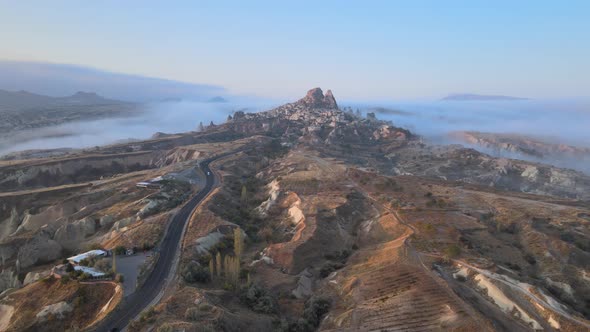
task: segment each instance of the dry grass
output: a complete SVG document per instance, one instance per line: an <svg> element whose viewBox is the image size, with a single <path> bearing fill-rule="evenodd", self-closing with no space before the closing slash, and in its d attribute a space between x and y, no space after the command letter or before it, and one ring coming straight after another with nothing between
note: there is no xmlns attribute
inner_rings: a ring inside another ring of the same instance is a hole
<svg viewBox="0 0 590 332"><path fill-rule="evenodd" d="M50 278L46 281L37 282L30 285L13 293L4 302L15 307L15 313L11 320L8 331L63 331L73 326L83 328L94 321L102 309L115 293L115 283L94 283L82 284L75 281L71 281L64 284L59 280ZM73 312L66 314L63 320L49 316L46 322L39 321L35 316L43 307L63 301L72 304L74 308Z"/></svg>

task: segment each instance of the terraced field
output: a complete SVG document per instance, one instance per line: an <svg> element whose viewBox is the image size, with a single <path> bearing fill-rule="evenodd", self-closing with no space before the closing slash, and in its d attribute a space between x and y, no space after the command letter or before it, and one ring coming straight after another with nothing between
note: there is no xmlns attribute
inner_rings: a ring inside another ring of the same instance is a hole
<svg viewBox="0 0 590 332"><path fill-rule="evenodd" d="M461 305L454 295L438 284L427 274L417 267L405 264L392 264L370 272L361 277L362 282L360 288L365 299L358 305L358 314L359 318L357 329L365 331L413 331L434 330L442 328L457 327L469 319Z"/></svg>

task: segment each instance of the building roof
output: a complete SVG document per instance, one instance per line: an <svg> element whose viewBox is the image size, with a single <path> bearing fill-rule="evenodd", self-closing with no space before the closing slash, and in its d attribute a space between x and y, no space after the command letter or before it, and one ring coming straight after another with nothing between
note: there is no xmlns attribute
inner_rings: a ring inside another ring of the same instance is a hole
<svg viewBox="0 0 590 332"><path fill-rule="evenodd" d="M76 263L78 263L82 260L93 256L106 256L107 252L103 250L90 250L90 251L74 256L67 258L68 261L72 261Z"/></svg>
<svg viewBox="0 0 590 332"><path fill-rule="evenodd" d="M154 178L148 181L151 182L159 182L163 180L163 177L161 176L157 176L159 177Z"/></svg>
<svg viewBox="0 0 590 332"><path fill-rule="evenodd" d="M84 266L74 266L74 269L77 271L81 271L94 277L98 277L106 275L106 274L93 268Z"/></svg>

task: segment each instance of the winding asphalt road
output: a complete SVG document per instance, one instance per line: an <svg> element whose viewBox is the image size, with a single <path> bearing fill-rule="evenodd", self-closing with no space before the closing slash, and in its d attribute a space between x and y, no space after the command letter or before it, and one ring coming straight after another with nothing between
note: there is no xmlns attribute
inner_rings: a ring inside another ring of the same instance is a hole
<svg viewBox="0 0 590 332"><path fill-rule="evenodd" d="M160 245L159 250L159 257L153 270L146 280L134 293L130 295L93 330L97 331L119 331L123 329L156 298L162 289L168 276L174 260L183 232L184 227L191 215L193 211L205 197L209 194L213 187L215 182L215 178L214 173L210 170L209 165L213 160L226 156L228 154L224 154L215 158L202 161L200 164L201 169L206 176L206 182L205 187L201 190L185 204L173 218L169 226L165 236Z"/></svg>

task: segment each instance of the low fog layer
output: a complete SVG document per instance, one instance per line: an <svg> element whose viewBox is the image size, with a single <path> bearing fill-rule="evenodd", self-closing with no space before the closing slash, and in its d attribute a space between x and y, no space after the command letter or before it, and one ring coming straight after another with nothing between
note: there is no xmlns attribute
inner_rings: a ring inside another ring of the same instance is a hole
<svg viewBox="0 0 590 332"><path fill-rule="evenodd" d="M212 121L216 124L225 122L228 115L238 110L254 112L271 108L274 104L268 101L261 101L245 100L238 103L231 103L187 102L189 101L152 103L142 105L142 112L137 116L122 118L103 119L83 122L75 122L27 131L23 131L5 140L0 142L0 156L15 151L42 149L71 148L84 148L110 144L122 141L150 138L155 132L177 133L197 130L200 122L207 126Z"/></svg>
<svg viewBox="0 0 590 332"><path fill-rule="evenodd" d="M590 100L585 99L563 100L474 101L448 101L381 103L377 104L365 103L351 103L347 105L354 109L359 108L364 112L375 112L379 119L390 120L397 126L407 128L425 137L432 144L451 144L456 143L467 145L450 137L449 133L455 131L474 131L526 135L549 143L573 145L579 147L590 147L590 131L587 126L590 122ZM498 156L550 163L562 167L567 167L590 172L590 160L582 158L573 158L562 160L540 159L525 155L487 149L477 146L470 146L483 152Z"/></svg>
<svg viewBox="0 0 590 332"><path fill-rule="evenodd" d="M340 106L360 109L363 113L375 112L379 119L390 120L397 126L407 128L420 135L433 144L461 144L497 156L549 163L557 166L573 168L590 173L590 160L588 156L577 158L557 158L546 157L542 159L527 155L477 146L471 146L452 137L449 133L457 131L475 131L493 133L506 133L524 135L550 143L573 145L579 147L590 147L590 132L587 127L590 122L590 100L541 101L536 99L515 101L452 101L369 103L350 103L342 102ZM138 116L71 123L22 132L0 142L0 155L12 152L33 149L86 148L129 140L148 139L156 132L177 133L197 130L200 121L206 126L212 121L216 124L225 122L228 115L238 110L253 112L267 110L283 103L269 100L230 98L230 102L220 103L180 101L159 102L143 104L141 112Z"/></svg>

